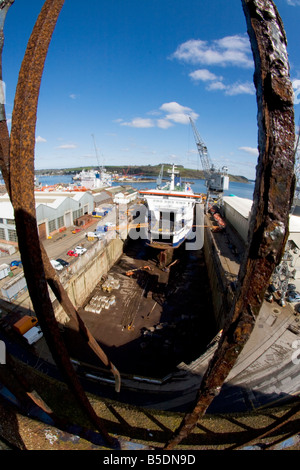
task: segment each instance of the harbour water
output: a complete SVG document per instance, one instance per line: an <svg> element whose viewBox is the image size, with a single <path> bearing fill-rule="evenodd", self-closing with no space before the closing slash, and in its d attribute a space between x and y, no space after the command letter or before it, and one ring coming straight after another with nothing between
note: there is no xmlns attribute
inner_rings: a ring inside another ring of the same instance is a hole
<svg viewBox="0 0 300 470"><path fill-rule="evenodd" d="M248 183L230 182L229 189L224 192L224 196L234 195L242 198L253 199L254 183L252 181ZM43 186L47 185L51 186L52 185L61 183L64 184L72 184L72 175L46 175L44 176L39 176L37 181L43 185ZM125 185L129 185L139 190L146 189L151 189L156 187L156 180L154 177L153 182L146 181L148 182L114 182L112 186ZM206 193L205 181L200 179L189 179L188 181L192 183L192 188L195 193Z"/></svg>

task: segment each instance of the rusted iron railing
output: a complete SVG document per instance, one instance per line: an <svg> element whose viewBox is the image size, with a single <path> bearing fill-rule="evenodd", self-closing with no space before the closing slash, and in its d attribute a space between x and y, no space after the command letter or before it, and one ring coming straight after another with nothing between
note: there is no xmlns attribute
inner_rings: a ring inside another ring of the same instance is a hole
<svg viewBox="0 0 300 470"><path fill-rule="evenodd" d="M180 426L164 448L170 450L180 443L195 427L199 418L203 416L215 397L219 394L223 384L252 332L273 270L280 263L288 235L289 215L295 188L294 167L294 148L295 140L293 92L289 74L289 65L287 51L287 42L282 22L273 0L242 0L255 64L255 72L254 79L256 90L258 109L258 140L259 154L253 203L248 238L248 248L241 266L238 279L238 288L234 302L216 352L210 363L201 383L196 403L193 411L185 416Z"/></svg>
<svg viewBox="0 0 300 470"><path fill-rule="evenodd" d="M34 309L42 329L51 353L58 367L81 407L109 445L114 446L117 442L109 436L102 423L91 405L75 372L66 347L62 339L54 313L48 290L49 283L64 308L68 309L68 314L75 319L75 323L93 349L101 360L112 369L119 387L119 373L101 349L87 329L69 300L39 240L36 220L34 190L34 162L35 132L38 100L40 87L46 56L54 29L61 10L64 4L64 0L46 0L37 20L27 46L19 75L12 117L11 135L9 139L5 115L2 115L0 134L1 139L0 158L2 171L5 182L13 207L21 257L28 289ZM13 2L0 2L3 7L8 8Z"/></svg>
<svg viewBox="0 0 300 470"><path fill-rule="evenodd" d="M257 92L259 156L247 251L240 270L236 297L217 350L203 378L194 409L185 416L180 426L164 448L169 451L187 437L217 395L253 330L271 274L281 259L288 234L288 219L294 191L294 127L293 94L289 76L289 67L286 49L286 39L282 23L273 0L242 0L255 63L255 83ZM119 374L86 328L60 283L39 240L35 214L34 189L34 155L36 115L39 90L45 59L52 34L64 0L46 0L31 36L20 72L13 113L11 138L8 133L4 107L0 122L0 160L2 173L14 208L19 245L27 283L33 305L53 357L80 405L109 444L115 444L104 428L89 402L74 371L65 345L61 338L48 292L49 284L61 303L98 356L112 371L118 382ZM5 14L14 1L1 0L0 7Z"/></svg>

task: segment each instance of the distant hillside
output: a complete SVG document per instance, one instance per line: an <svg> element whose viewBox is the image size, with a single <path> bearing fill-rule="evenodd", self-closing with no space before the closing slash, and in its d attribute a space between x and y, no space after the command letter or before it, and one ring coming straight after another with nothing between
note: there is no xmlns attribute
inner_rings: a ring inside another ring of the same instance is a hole
<svg viewBox="0 0 300 470"><path fill-rule="evenodd" d="M161 169L161 164L157 165L151 165L131 166L127 167L121 166L104 166L108 172L115 172L119 174L125 173L130 176L157 177ZM65 174L75 174L83 170L87 170L96 169L96 166L91 166L89 167L82 167L68 168L56 170L52 169L37 170L35 174L46 174L50 175ZM188 169L178 164L177 167L180 171L181 176L185 178L198 179L204 179L204 173L200 170ZM238 175L230 175L229 173L230 181L236 182L249 183L249 181L246 177ZM167 170L171 168L171 164L164 164L164 175L167 176Z"/></svg>

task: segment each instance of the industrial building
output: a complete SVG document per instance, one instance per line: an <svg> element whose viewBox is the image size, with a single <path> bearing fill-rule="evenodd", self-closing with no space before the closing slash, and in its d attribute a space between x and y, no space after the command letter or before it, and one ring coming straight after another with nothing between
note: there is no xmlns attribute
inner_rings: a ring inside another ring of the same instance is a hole
<svg viewBox="0 0 300 470"><path fill-rule="evenodd" d="M104 189L93 189L92 192L94 200L94 208L99 207L104 204L110 204L114 203L119 204L128 204L133 201L138 197L138 191L130 186L114 186L108 187Z"/></svg>
<svg viewBox="0 0 300 470"><path fill-rule="evenodd" d="M137 198L138 192L134 189L128 186L117 186L100 190L92 191L35 191L36 211L36 216L39 234L40 238L43 240L52 235L76 224L76 222L88 214L92 214L95 207L99 207L105 203L111 203L128 204ZM15 224L13 207L9 198L8 194L0 195L0 252L7 254L12 254L16 249L18 244Z"/></svg>
<svg viewBox="0 0 300 470"><path fill-rule="evenodd" d="M138 191L130 186L115 186L113 187L107 188L106 191L111 197L114 203L119 204L128 204L136 199L138 195Z"/></svg>
<svg viewBox="0 0 300 470"><path fill-rule="evenodd" d="M238 197L236 196L224 196L223 199L223 203L224 215L227 222L229 222L239 235L244 242L248 241L247 240L249 225L249 218L253 202L252 200Z"/></svg>
<svg viewBox="0 0 300 470"><path fill-rule="evenodd" d="M36 211L36 216L39 233L41 239L45 239L49 236L68 227L73 226L76 220L80 217L86 214L92 213L94 201L91 192L69 192L65 191L59 192L43 192L35 191ZM14 218L14 211L8 195L0 196L0 243L7 244L17 245L17 236Z"/></svg>
<svg viewBox="0 0 300 470"><path fill-rule="evenodd" d="M94 202L94 206L93 209L97 208L105 204L112 204L113 202L113 198L111 194L109 192L102 188L103 189L93 189L92 192Z"/></svg>

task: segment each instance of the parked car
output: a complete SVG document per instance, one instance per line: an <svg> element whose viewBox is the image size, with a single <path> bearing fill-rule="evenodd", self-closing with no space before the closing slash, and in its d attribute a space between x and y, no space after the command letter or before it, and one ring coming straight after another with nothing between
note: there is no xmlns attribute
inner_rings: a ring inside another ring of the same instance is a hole
<svg viewBox="0 0 300 470"><path fill-rule="evenodd" d="M87 250L87 249L80 246L76 246L74 249L75 253L77 253L79 255L84 254Z"/></svg>
<svg viewBox="0 0 300 470"><path fill-rule="evenodd" d="M296 302L300 301L300 293L296 291L291 291L288 295L287 300L290 302Z"/></svg>
<svg viewBox="0 0 300 470"><path fill-rule="evenodd" d="M55 269L59 271L61 271L63 268L62 264L56 260L50 260L51 264L53 267Z"/></svg>
<svg viewBox="0 0 300 470"><path fill-rule="evenodd" d="M114 224L110 222L107 222L104 226L104 230L106 233L109 229L109 228L114 226Z"/></svg>
<svg viewBox="0 0 300 470"><path fill-rule="evenodd" d="M69 263L66 261L60 258L55 260L60 263L63 267L65 267L69 266Z"/></svg>
<svg viewBox="0 0 300 470"><path fill-rule="evenodd" d="M72 233L75 234L81 231L81 229L79 228L74 228L76 229L72 230Z"/></svg>
<svg viewBox="0 0 300 470"><path fill-rule="evenodd" d="M69 250L67 253L68 256L72 256L77 257L79 256L78 253L73 250Z"/></svg>
<svg viewBox="0 0 300 470"><path fill-rule="evenodd" d="M100 239L102 238L102 234L100 232L96 231L92 232L88 232L85 234L86 238L96 238Z"/></svg>
<svg viewBox="0 0 300 470"><path fill-rule="evenodd" d="M10 267L17 267L22 265L22 262L19 260L14 260L10 263Z"/></svg>

